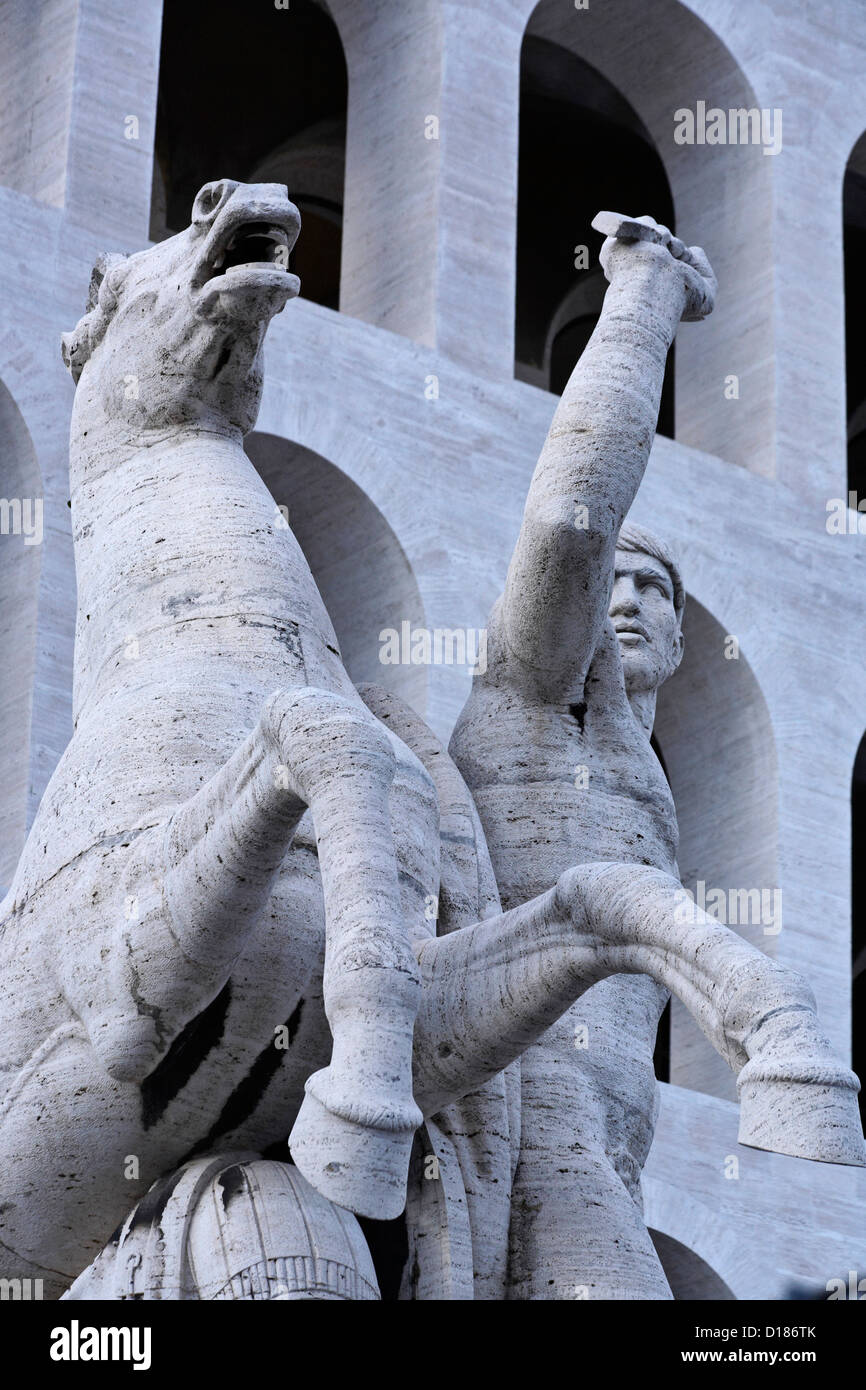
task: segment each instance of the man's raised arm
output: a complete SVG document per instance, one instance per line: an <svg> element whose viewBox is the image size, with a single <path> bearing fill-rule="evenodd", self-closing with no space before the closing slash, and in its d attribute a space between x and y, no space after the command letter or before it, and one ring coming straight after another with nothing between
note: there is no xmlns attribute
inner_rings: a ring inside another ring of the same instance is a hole
<svg viewBox="0 0 866 1390"><path fill-rule="evenodd" d="M599 257L609 283L599 321L561 397L531 483L519 537L509 568L500 616L506 653L537 673L551 699L579 692L607 615L617 533L643 478L655 431L667 354L680 321L704 318L713 308L716 282L703 251L687 247L650 218L628 219L601 213L593 225L619 233L606 239Z"/></svg>

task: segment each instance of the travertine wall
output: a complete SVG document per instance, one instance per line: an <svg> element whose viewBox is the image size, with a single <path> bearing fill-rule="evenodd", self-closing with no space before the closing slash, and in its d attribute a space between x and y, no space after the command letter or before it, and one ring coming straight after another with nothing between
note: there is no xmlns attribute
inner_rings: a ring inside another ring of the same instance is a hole
<svg viewBox="0 0 866 1390"><path fill-rule="evenodd" d="M7 0L3 7L3 48L0 57L0 183L57 207L63 206L65 196L78 0Z"/></svg>
<svg viewBox="0 0 866 1390"><path fill-rule="evenodd" d="M619 86L653 134L671 182L680 234L705 246L720 276L719 309L707 325L682 328L677 355L677 443L660 438L635 510L637 519L667 533L683 552L701 656L660 704L659 734L683 818L683 873L727 888L782 888L783 930L761 943L810 978L835 1047L848 1054L850 979L850 774L866 719L866 673L855 646L866 608L866 547L861 536L827 534L826 501L846 495L841 187L849 152L866 127L866 12L858 0L840 0L829 10L765 0L734 6L727 0L609 0L579 11L565 1L331 0L350 74L341 314L298 300L271 327L260 433L320 455L366 495L385 558L379 565L407 594L407 618L430 628L481 627L502 583L530 475L554 407L551 396L513 377L519 54L525 28L572 48ZM66 442L72 387L59 355L59 335L79 318L94 257L101 249L135 250L147 244L161 17L160 0L139 0L133 21L110 0L78 0L55 26L42 22L51 6L6 0L0 52L21 49L31 70L58 75L50 105L35 117L25 98L5 101L0 126L5 186L0 187L0 378L28 430L45 495L30 743L5 740L2 823L24 835L12 803L29 784L29 816L70 733L74 591L66 477ZM733 1105L695 1092L727 1093L700 1040L674 1019L672 1075L647 1176L649 1224L697 1250L739 1296L780 1296L788 1274L819 1283L866 1260L857 1208L866 1196L863 1174L740 1151L740 1178L725 1177L725 1156L737 1153ZM782 109L783 150L773 157L746 146L675 146L673 111L697 103ZM465 697L467 674L437 665L406 677L437 731L446 735ZM32 664L25 635L4 672L0 708L28 703ZM375 587L359 585L356 663L375 667ZM14 489L8 430L0 442L1 493ZM724 637L736 636L742 665L733 675ZM739 399L726 398L725 378L739 377ZM569 150L563 149L563 180L573 176Z"/></svg>

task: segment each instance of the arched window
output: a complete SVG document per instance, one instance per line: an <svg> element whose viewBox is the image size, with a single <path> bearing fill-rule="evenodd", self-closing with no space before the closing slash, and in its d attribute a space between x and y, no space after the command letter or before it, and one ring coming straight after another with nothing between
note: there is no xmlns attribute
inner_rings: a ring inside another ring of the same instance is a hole
<svg viewBox="0 0 866 1390"><path fill-rule="evenodd" d="M846 368L848 467L848 491L855 493L858 501L866 496L866 326L864 322L863 306L866 301L866 134L855 145L848 162L843 189L845 299L846 311Z"/></svg>
<svg viewBox="0 0 866 1390"><path fill-rule="evenodd" d="M527 32L521 49L516 322L516 376L560 394L594 327L607 284L597 262L602 236L591 229L591 220L600 209L649 214L673 227L673 203L666 173L647 130L630 105L610 82L574 53L555 43ZM669 361L659 422L659 432L673 435L673 367ZM627 193L628 207L620 206Z"/></svg>
<svg viewBox="0 0 866 1390"><path fill-rule="evenodd" d="M205 7L190 0L168 0L164 7L155 147L151 237L157 241L187 226L193 199L201 184L215 178L284 183L302 213L304 231L292 254L291 269L301 277L301 295L336 310L339 300L347 90L346 66L341 40L326 7L317 0L293 0L286 9L261 4L240 10L234 0L213 0Z"/></svg>
<svg viewBox="0 0 866 1390"><path fill-rule="evenodd" d="M581 273L575 269L575 246L588 245L591 266L599 245L587 225L600 207L627 214L649 213L672 226L686 241L705 248L722 289L709 325L682 329L676 359L675 439L771 478L775 473L776 322L772 277L755 274L773 229L773 158L764 158L757 115L762 104L734 55L692 5L675 0L619 0L578 10L563 0L539 0L529 16L523 39L518 183L517 328L517 376L544 388L550 388L549 364L543 356L549 322ZM701 119L713 111L732 124L732 138L714 145L705 140ZM672 436L670 391L666 393L658 429Z"/></svg>

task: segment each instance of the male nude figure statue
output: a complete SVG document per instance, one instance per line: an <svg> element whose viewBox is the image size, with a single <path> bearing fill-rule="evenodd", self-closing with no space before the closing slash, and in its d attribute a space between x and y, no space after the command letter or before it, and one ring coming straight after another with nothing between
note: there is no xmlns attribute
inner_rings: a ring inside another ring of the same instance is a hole
<svg viewBox="0 0 866 1390"><path fill-rule="evenodd" d="M650 742L658 687L675 671L682 657L683 586L672 554L648 533L623 523L643 476L654 435L666 357L680 319L697 320L711 313L717 284L705 255L643 217L651 239L606 240L600 257L609 284L600 320L562 395L532 481L505 588L489 619L487 672L476 679L451 741L451 753L473 792L492 857L504 910L514 908L550 888L568 866L604 860L647 865L676 875L677 821L670 789ZM642 1217L638 1180L652 1141L657 1105L653 1052L658 1022L669 993L647 976L629 975L599 981L521 1059L521 1147L512 1203L511 1298L671 1298L670 1290Z"/></svg>

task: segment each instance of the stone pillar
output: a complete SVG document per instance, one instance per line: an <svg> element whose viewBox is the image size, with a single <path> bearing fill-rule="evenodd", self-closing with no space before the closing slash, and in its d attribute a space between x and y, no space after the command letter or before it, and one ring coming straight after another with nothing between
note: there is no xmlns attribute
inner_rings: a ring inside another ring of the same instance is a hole
<svg viewBox="0 0 866 1390"><path fill-rule="evenodd" d="M510 378L513 372L516 165L520 27L513 12L491 2L469 7L430 0L381 0L361 8L347 0L332 0L331 7L344 44L349 72L349 93L341 300L341 311L438 349L479 374Z"/></svg>
<svg viewBox="0 0 866 1390"><path fill-rule="evenodd" d="M69 138L69 115L72 97L77 8L76 0L4 0L2 23L2 47L0 51L0 184L54 206L62 206L65 197Z"/></svg>
<svg viewBox="0 0 866 1390"><path fill-rule="evenodd" d="M142 0L124 17L112 0L80 0L70 130L66 206L70 219L81 225L97 228L107 247L114 243L136 249L148 241L162 8L161 0ZM226 96L214 93L215 102Z"/></svg>

